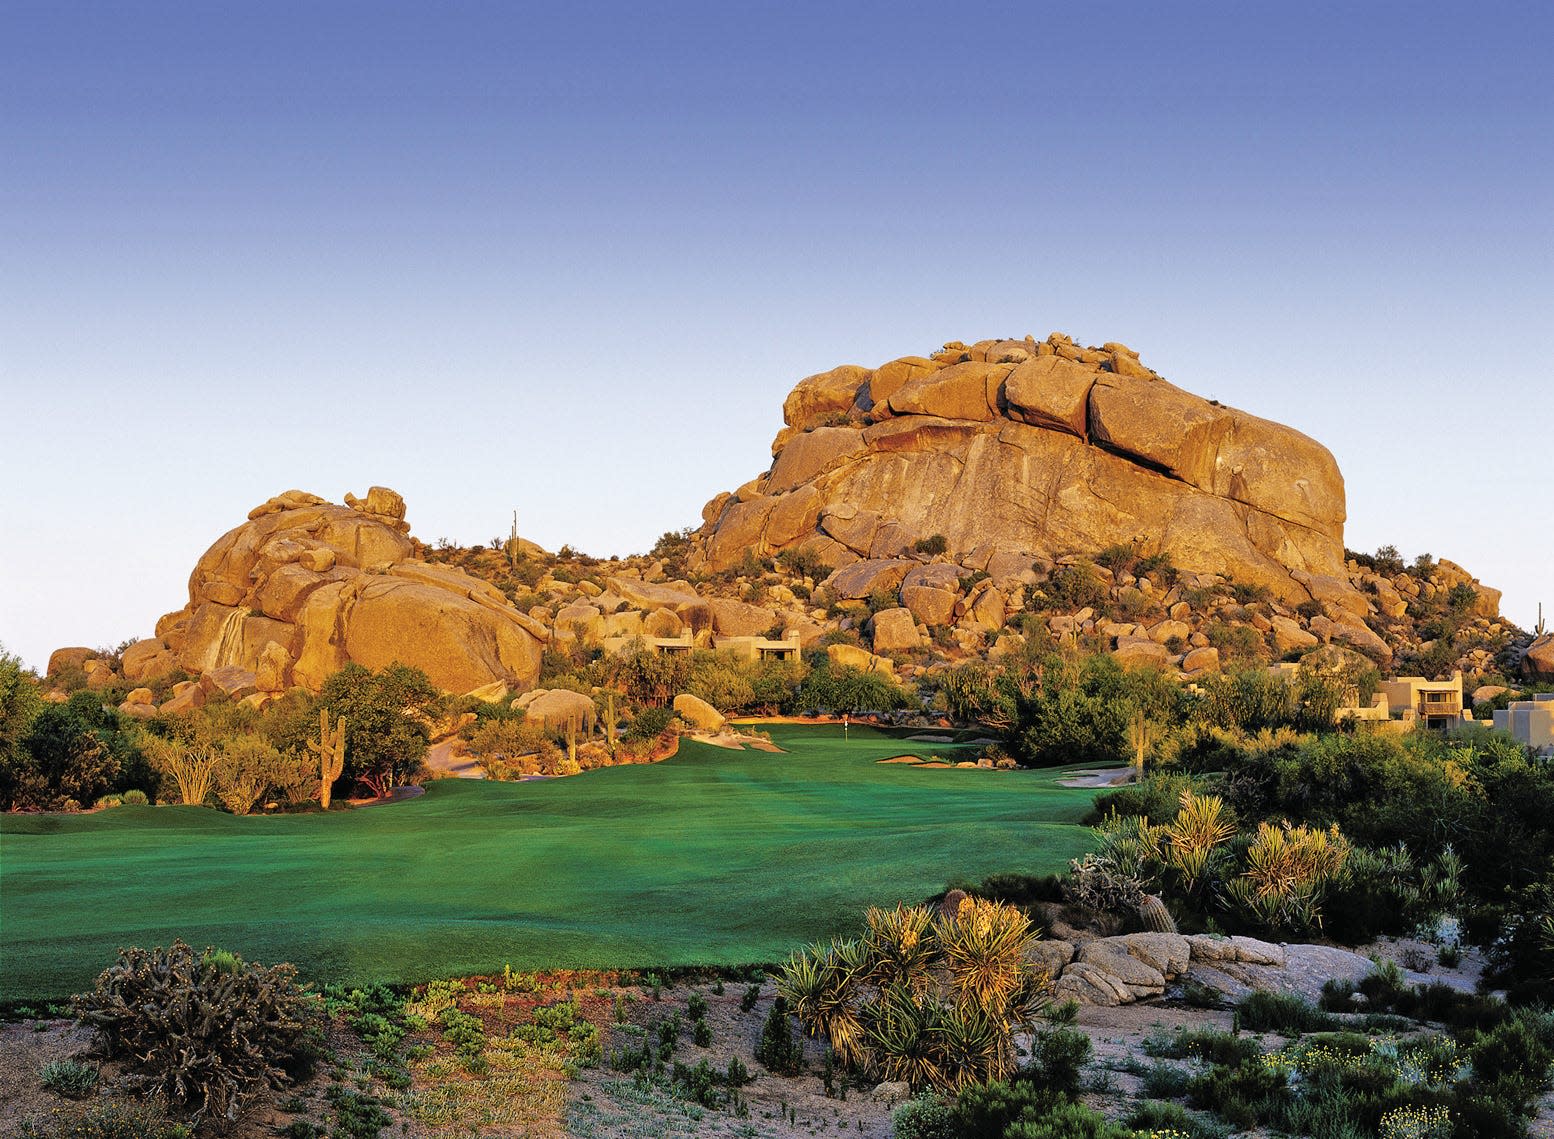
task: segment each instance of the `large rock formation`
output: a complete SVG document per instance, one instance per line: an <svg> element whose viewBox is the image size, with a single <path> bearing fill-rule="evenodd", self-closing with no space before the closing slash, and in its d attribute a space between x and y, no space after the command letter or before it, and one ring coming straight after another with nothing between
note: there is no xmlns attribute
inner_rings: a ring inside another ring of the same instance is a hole
<svg viewBox="0 0 1554 1139"><path fill-rule="evenodd" d="M1129 541L1148 551L1165 551L1182 568L1266 586L1287 602L1354 592L1346 576L1342 539L1345 510L1343 479L1331 454L1317 442L1289 428L1190 394L1153 374L1122 344L1083 349L1058 333L1048 339L951 344L931 358L906 357L870 370L848 365L804 380L788 396L770 470L737 491L709 502L699 536L702 564L714 571L737 565L749 550L763 555L802 545L835 566L895 556L934 535L944 535L951 556L981 561L1001 551L1053 558Z"/></svg>
<svg viewBox="0 0 1554 1139"><path fill-rule="evenodd" d="M316 690L328 676L351 661L374 669L396 662L420 668L443 690L462 693L500 680L522 690L536 681L547 628L513 608L499 589L457 569L415 560L402 498L393 491L374 486L364 500L348 494L343 507L302 491L287 491L250 511L249 521L224 535L201 557L189 580L189 604L157 622L155 640L136 644L134 680L149 675L145 669L166 664L207 676L228 668L250 673L256 691L277 691L294 684Z"/></svg>

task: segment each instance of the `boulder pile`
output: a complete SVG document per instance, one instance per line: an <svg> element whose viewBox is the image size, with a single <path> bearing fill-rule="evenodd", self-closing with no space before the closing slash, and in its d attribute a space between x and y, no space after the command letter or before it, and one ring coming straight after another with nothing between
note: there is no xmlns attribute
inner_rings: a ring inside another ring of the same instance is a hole
<svg viewBox="0 0 1554 1139"><path fill-rule="evenodd" d="M749 483L708 503L699 535L701 562L714 572L736 565L750 550L762 555L802 546L834 566L900 555L921 541L942 536L952 556L1009 554L1050 559L1124 542L1171 553L1179 567L1265 586L1287 603L1351 592L1343 556L1344 485L1334 458L1322 445L1295 430L1193 395L1161 379L1122 344L1085 348L1058 332L1046 338L953 343L929 357L906 356L872 369L846 365L801 381L787 399L770 469Z"/></svg>

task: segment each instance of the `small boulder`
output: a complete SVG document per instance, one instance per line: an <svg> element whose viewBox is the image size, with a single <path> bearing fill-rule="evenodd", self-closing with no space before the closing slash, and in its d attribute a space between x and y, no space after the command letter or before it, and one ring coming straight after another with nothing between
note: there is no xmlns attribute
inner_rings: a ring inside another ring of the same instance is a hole
<svg viewBox="0 0 1554 1139"><path fill-rule="evenodd" d="M873 616L873 646L877 653L915 649L921 646L921 640L911 611L906 608L892 608L879 611Z"/></svg>
<svg viewBox="0 0 1554 1139"><path fill-rule="evenodd" d="M681 693L674 698L673 705L674 713L698 730L714 732L722 730L727 721L725 716L709 703L693 694Z"/></svg>

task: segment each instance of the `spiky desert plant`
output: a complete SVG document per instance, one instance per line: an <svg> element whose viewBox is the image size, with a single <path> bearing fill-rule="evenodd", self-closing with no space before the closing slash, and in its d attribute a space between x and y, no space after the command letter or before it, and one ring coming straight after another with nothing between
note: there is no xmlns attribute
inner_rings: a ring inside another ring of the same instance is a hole
<svg viewBox="0 0 1554 1139"><path fill-rule="evenodd" d="M1013 906L979 898L969 898L962 902L955 915L940 917L932 927L955 1004L989 1013L1001 1013L1017 990L1028 967L1026 956L1035 935L1028 917Z"/></svg>
<svg viewBox="0 0 1554 1139"><path fill-rule="evenodd" d="M866 913L867 930L863 938L869 978L882 988L900 984L919 991L931 982L931 969L938 959L939 948L932 934L932 914L926 908L897 906L893 911L872 907Z"/></svg>
<svg viewBox="0 0 1554 1139"><path fill-rule="evenodd" d="M1224 817L1224 802L1217 796L1200 796L1187 789L1181 793L1178 815L1165 829L1165 859L1181 876L1189 889L1195 889L1202 879L1214 849L1234 835L1235 829Z"/></svg>
<svg viewBox="0 0 1554 1139"><path fill-rule="evenodd" d="M1343 874L1351 846L1335 825L1327 830L1292 825L1286 821L1279 826L1260 822L1257 835L1247 852L1247 870L1227 887L1232 900L1270 927L1301 930L1321 925L1320 902L1327 885Z"/></svg>
<svg viewBox="0 0 1554 1139"><path fill-rule="evenodd" d="M934 1034L934 1049L937 1053L938 1082L944 1089L957 1092L968 1086L1005 1078L1014 1068L1014 1049L1004 1047L1008 1034L1002 1030L997 1020L981 1008L967 1004L956 1004L940 1009Z"/></svg>
<svg viewBox="0 0 1554 1139"><path fill-rule="evenodd" d="M320 764L320 778L319 799L322 809L328 811L331 800L333 783L341 776L344 766L346 717L340 716L332 733L330 728L328 710L320 707L320 739L307 741L308 750L318 756Z"/></svg>
<svg viewBox="0 0 1554 1139"><path fill-rule="evenodd" d="M866 1029L876 1074L883 1080L905 1082L914 1090L927 1086L943 1086L944 1076L938 1039L942 1011L937 1001L925 999L906 985L894 984L883 989L878 999L864 1007Z"/></svg>
<svg viewBox="0 0 1554 1139"><path fill-rule="evenodd" d="M864 1028L858 1012L866 970L866 957L863 945L858 941L836 940L829 947L818 944L796 954L781 968L775 978L777 990L807 1033L827 1040L838 1062L845 1068L854 1069L865 1062L867 1049Z"/></svg>
<svg viewBox="0 0 1554 1139"><path fill-rule="evenodd" d="M200 954L178 939L168 949L121 949L118 962L100 975L93 991L73 999L78 1020L97 1031L101 1047L109 1057L124 1059L126 1087L145 1093L158 1092L193 1110L196 1118L228 1122L235 1119L247 1097L262 1086L279 1087L287 1078L285 1066L295 1061L318 1005L295 985L295 970L290 964L267 967L209 950Z"/></svg>
<svg viewBox="0 0 1554 1139"><path fill-rule="evenodd" d="M1140 920L1147 932L1177 934L1176 923L1161 897L1157 895L1145 895L1138 909Z"/></svg>

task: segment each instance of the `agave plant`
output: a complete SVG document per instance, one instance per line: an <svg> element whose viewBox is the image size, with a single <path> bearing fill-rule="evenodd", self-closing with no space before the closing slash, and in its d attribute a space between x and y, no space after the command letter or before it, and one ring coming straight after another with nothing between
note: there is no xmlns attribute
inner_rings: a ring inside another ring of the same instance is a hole
<svg viewBox="0 0 1554 1139"><path fill-rule="evenodd" d="M939 947L932 934L933 915L926 908L897 906L893 911L871 907L866 914L867 929L863 942L870 979L883 988L900 985L919 992L932 983L931 970L939 957Z"/></svg>

